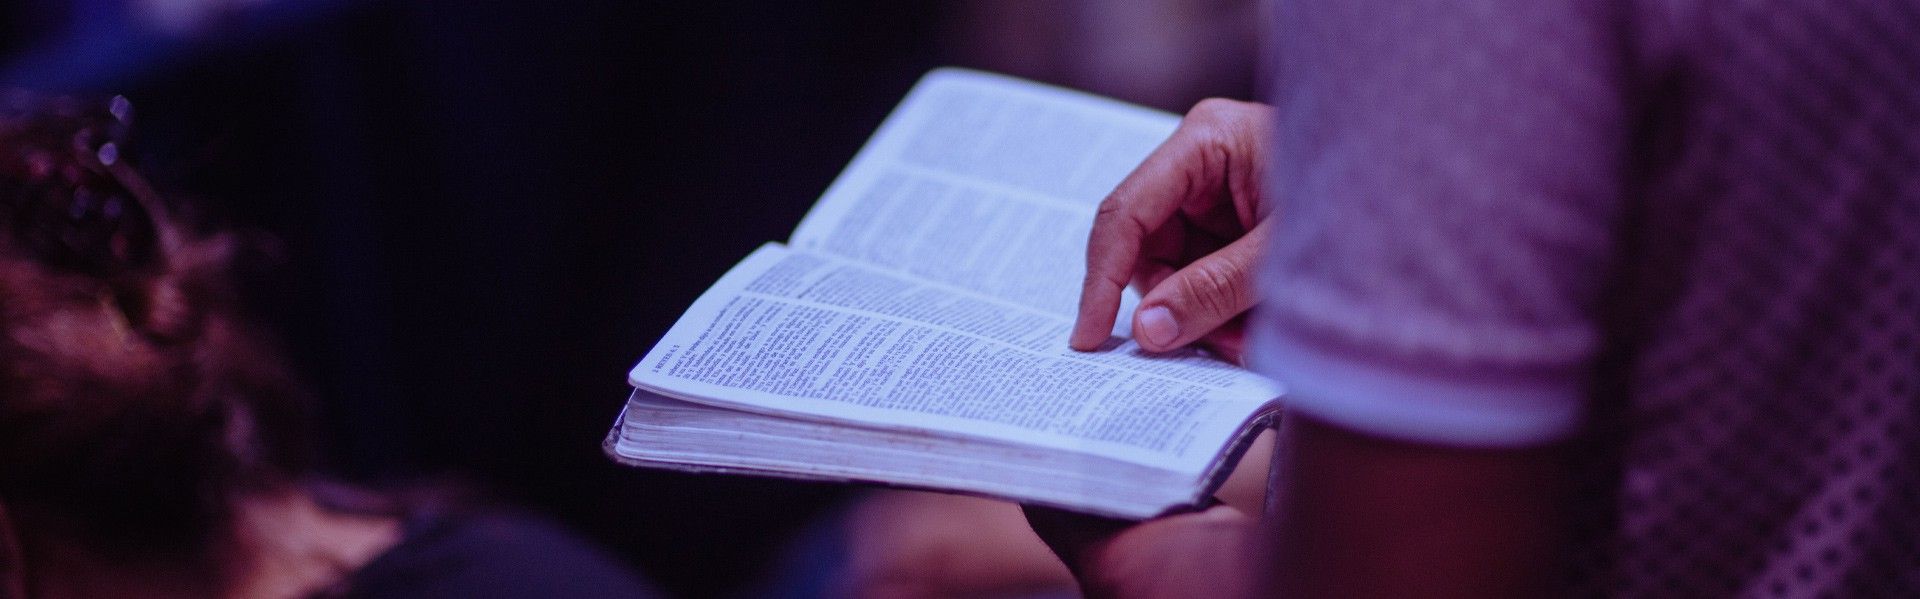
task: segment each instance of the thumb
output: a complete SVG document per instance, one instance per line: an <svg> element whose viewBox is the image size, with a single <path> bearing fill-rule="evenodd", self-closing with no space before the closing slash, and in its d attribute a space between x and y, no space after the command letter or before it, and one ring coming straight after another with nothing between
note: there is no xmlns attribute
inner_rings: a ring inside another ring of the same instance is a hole
<svg viewBox="0 0 1920 599"><path fill-rule="evenodd" d="M1258 300L1254 280L1254 268L1266 236L1267 224L1262 223L1234 242L1181 268L1146 292L1135 313L1132 327L1136 341L1148 351L1169 351L1186 345L1205 336L1251 308Z"/></svg>

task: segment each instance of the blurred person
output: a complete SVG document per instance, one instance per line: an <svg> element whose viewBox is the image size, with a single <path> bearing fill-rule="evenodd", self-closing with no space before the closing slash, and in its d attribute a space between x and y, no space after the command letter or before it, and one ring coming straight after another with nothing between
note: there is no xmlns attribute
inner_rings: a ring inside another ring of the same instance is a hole
<svg viewBox="0 0 1920 599"><path fill-rule="evenodd" d="M1274 510L1264 518L1226 505L1133 525L1030 508L1029 519L1092 596L1876 596L1920 593L1920 434L1914 418L1920 391L1920 13L1909 4L1846 0L1721 3L1704 2L1295 0L1278 4L1273 105L1207 101L1102 204L1089 244L1087 282L1072 346L1089 350L1106 340L1125 284L1145 291L1131 324L1142 347L1161 351L1199 342L1234 352L1289 386L1289 411L1275 454Z"/></svg>
<svg viewBox="0 0 1920 599"><path fill-rule="evenodd" d="M162 199L119 155L130 109L123 99L99 103L16 92L0 92L0 598L79 597L648 597L644 584L615 561L542 520L452 499L446 492L376 492L342 485L318 475L307 397L267 334L249 321L239 303L232 266L245 245L239 235L197 225L185 208Z"/></svg>
<svg viewBox="0 0 1920 599"><path fill-rule="evenodd" d="M1247 96L1253 92L1258 29L1257 0L1135 0L1121 3L1092 0L955 0L949 10L953 17L943 39L947 54L963 64L1088 91L1162 109L1179 110L1206 96Z"/></svg>
<svg viewBox="0 0 1920 599"><path fill-rule="evenodd" d="M131 11L148 26L171 35L182 35L200 32L221 18L234 14L253 5L266 4L272 0L135 0L132 4Z"/></svg>

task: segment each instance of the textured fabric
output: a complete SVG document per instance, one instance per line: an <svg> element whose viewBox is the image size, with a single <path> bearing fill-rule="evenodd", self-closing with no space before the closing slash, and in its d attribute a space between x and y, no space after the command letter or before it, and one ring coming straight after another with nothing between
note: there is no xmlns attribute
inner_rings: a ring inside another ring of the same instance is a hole
<svg viewBox="0 0 1920 599"><path fill-rule="evenodd" d="M1272 179L1283 225L1268 256L1251 360L1276 378L1317 382L1294 390L1292 408L1360 429L1433 442L1499 446L1566 438L1583 449L1582 535L1569 584L1584 594L1640 596L1859 596L1920 594L1920 430L1914 418L1920 383L1920 3L1895 0L1672 1L1420 0L1288 0L1278 3L1276 96L1280 121ZM1396 372L1392 401L1341 372ZM1476 399L1458 389L1504 388L1505 398Z"/></svg>

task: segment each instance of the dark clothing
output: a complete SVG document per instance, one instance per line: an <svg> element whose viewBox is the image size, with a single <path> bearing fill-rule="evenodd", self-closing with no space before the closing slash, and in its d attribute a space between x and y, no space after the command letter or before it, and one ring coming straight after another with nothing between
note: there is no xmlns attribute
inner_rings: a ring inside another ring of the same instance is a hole
<svg viewBox="0 0 1920 599"><path fill-rule="evenodd" d="M651 598L660 596L613 557L544 520L500 511L479 511L463 513L435 513L424 511L408 516L402 542L352 575L340 597L352 599L491 598Z"/></svg>

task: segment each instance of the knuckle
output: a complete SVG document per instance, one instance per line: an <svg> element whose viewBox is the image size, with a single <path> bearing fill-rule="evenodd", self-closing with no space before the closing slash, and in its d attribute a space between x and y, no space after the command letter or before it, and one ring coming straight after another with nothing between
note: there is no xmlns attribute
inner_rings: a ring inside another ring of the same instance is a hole
<svg viewBox="0 0 1920 599"><path fill-rule="evenodd" d="M1105 222L1110 221L1122 212L1124 205L1117 194L1110 194L1099 203L1095 215L1096 222Z"/></svg>
<svg viewBox="0 0 1920 599"><path fill-rule="evenodd" d="M1191 143L1202 149L1218 149L1232 145L1244 135L1245 123L1248 119L1246 103L1218 98L1209 98L1198 103L1190 112L1182 127Z"/></svg>
<svg viewBox="0 0 1920 599"><path fill-rule="evenodd" d="M1135 243L1146 236L1150 228L1128 209L1125 202L1117 192L1103 200L1096 211L1093 228L1090 237L1097 242L1089 247L1090 253L1102 253L1109 250L1110 245L1128 246Z"/></svg>
<svg viewBox="0 0 1920 599"><path fill-rule="evenodd" d="M1240 103L1232 100L1218 97L1211 97L1198 101L1189 112L1189 116L1218 116L1229 113L1237 109Z"/></svg>
<svg viewBox="0 0 1920 599"><path fill-rule="evenodd" d="M1202 151L1197 153L1198 160L1189 168L1181 171L1181 184L1177 198L1191 198L1197 195L1199 191L1206 187L1206 180L1212 178L1212 173L1216 172L1215 166L1218 162L1215 156L1218 152L1210 151Z"/></svg>
<svg viewBox="0 0 1920 599"><path fill-rule="evenodd" d="M1110 250L1110 246L1120 241L1126 233L1124 229L1123 206L1115 197L1111 196L1100 204L1088 234L1087 254L1090 258L1102 255Z"/></svg>
<svg viewBox="0 0 1920 599"><path fill-rule="evenodd" d="M1103 284L1107 284L1112 282L1112 278L1105 274L1089 268L1083 276L1082 283L1083 289L1094 289L1098 288Z"/></svg>
<svg viewBox="0 0 1920 599"><path fill-rule="evenodd" d="M1248 102L1217 97L1200 100L1189 112L1189 116L1199 120L1221 125L1240 122L1256 114L1262 105Z"/></svg>
<svg viewBox="0 0 1920 599"><path fill-rule="evenodd" d="M1197 311L1210 317L1224 319L1239 313L1239 298L1246 288L1247 284L1239 270L1215 261L1196 263L1192 276L1183 278L1183 289Z"/></svg>
<svg viewBox="0 0 1920 599"><path fill-rule="evenodd" d="M1271 118L1271 107L1262 104L1216 97L1202 100L1189 112L1189 116L1199 124L1204 126L1202 131L1217 139L1229 139L1239 137L1238 133L1260 129L1266 121Z"/></svg>

